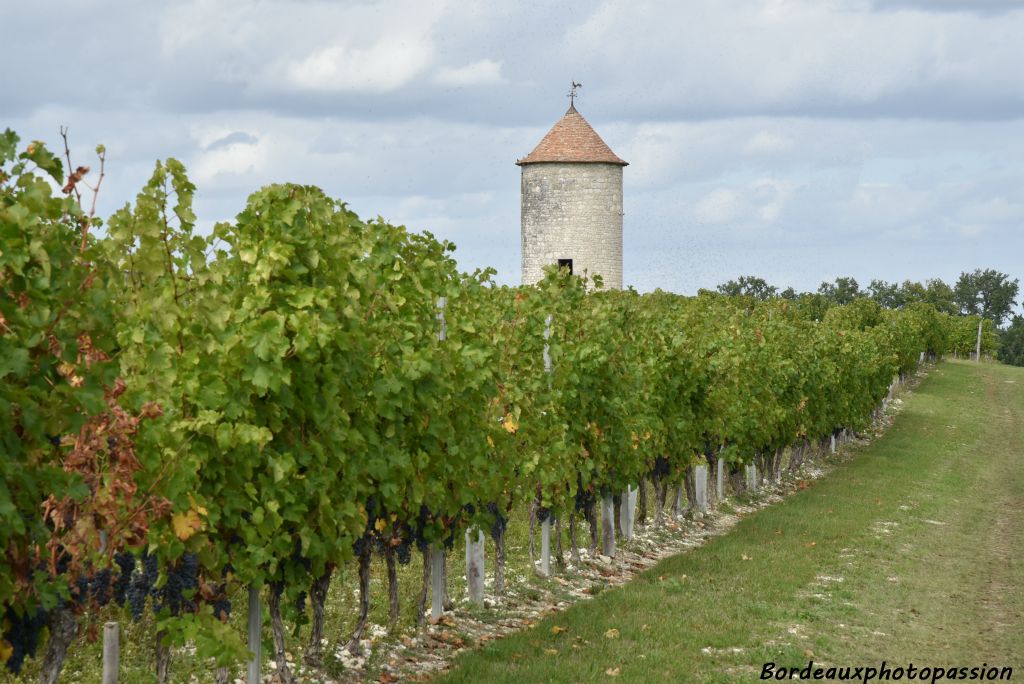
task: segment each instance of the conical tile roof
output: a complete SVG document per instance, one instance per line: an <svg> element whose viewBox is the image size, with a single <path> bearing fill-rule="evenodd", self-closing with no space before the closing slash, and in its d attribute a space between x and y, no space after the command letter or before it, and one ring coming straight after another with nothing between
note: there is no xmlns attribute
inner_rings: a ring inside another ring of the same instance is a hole
<svg viewBox="0 0 1024 684"><path fill-rule="evenodd" d="M629 164L617 156L578 112L573 105L565 115L555 124L531 153L516 162L517 165L551 162L605 163L618 164L624 166Z"/></svg>

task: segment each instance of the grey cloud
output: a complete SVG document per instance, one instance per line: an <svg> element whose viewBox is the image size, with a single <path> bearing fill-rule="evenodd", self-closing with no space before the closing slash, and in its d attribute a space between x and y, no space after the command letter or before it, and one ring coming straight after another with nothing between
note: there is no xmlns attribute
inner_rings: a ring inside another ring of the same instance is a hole
<svg viewBox="0 0 1024 684"><path fill-rule="evenodd" d="M259 138L249 133L239 131L235 131L206 145L204 149L207 151L217 150L235 144L254 144L259 142Z"/></svg>
<svg viewBox="0 0 1024 684"><path fill-rule="evenodd" d="M581 105L614 120L705 120L731 116L902 117L963 119L1024 117L1024 89L1013 65L1024 61L1024 46L1016 38L1024 29L1024 13L976 13L968 18L939 13L897 13L881 10L911 4L910 0L881 0L876 5L803 2L763 4L725 0L677 4L625 3L514 3L434 4L247 2L234 1L142 5L135 3L50 3L20 8L4 17L11 50L32 55L31 69L7 70L0 76L6 113L26 115L41 102L79 107L155 109L192 114L214 110L267 111L289 116L403 120L422 112L445 120L506 125L540 125L550 117L543 108L562 109L569 77L585 82ZM346 69L346 62L375 50L399 49L411 42L414 46L381 67L380 78L392 79L388 88L364 88ZM488 60L501 64L501 83L461 86L439 84L438 74ZM942 7L1011 6L1005 2L941 2ZM289 70L307 64L306 86ZM50 49L38 49L43 34Z"/></svg>
<svg viewBox="0 0 1024 684"><path fill-rule="evenodd" d="M872 0L872 6L881 9L912 9L930 12L1003 13L1017 11L1024 8L1024 0Z"/></svg>

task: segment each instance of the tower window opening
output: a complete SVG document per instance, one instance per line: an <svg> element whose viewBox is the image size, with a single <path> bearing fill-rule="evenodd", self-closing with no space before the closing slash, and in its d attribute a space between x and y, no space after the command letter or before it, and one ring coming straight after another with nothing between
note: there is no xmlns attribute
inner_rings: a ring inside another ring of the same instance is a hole
<svg viewBox="0 0 1024 684"><path fill-rule="evenodd" d="M573 273L573 259L561 258L557 260L558 267L561 271L562 268L567 268L570 275L574 274Z"/></svg>

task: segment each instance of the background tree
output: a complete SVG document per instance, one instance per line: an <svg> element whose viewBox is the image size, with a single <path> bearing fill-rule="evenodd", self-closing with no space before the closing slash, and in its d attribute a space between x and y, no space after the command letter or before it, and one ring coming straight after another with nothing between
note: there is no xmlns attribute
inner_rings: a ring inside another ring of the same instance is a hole
<svg viewBox="0 0 1024 684"><path fill-rule="evenodd" d="M901 308L907 301L904 291L897 283L890 283L883 280L873 279L867 287L868 296L884 308L891 309ZM905 285L911 284L908 280Z"/></svg>
<svg viewBox="0 0 1024 684"><path fill-rule="evenodd" d="M1008 275L992 269L977 269L971 273L962 272L953 291L954 301L963 315L979 315L994 322L997 327L1002 325L1016 303L1016 297L1019 291L1019 283L1018 279L1010 280Z"/></svg>
<svg viewBox="0 0 1024 684"><path fill-rule="evenodd" d="M792 301L796 300L799 296L799 293L791 286L790 286L780 292L779 295L781 298Z"/></svg>
<svg viewBox="0 0 1024 684"><path fill-rule="evenodd" d="M1015 315L1007 328L1000 332L1001 344L998 356L999 360L1005 363L1018 366L1024 366L1024 317Z"/></svg>
<svg viewBox="0 0 1024 684"><path fill-rule="evenodd" d="M959 311L954 299L954 293L953 289L941 279L935 278L925 280L925 288L920 301L930 304L938 311L942 313L955 314Z"/></svg>
<svg viewBox="0 0 1024 684"><path fill-rule="evenodd" d="M770 299L778 295L778 289L768 283L762 278L754 276L741 276L736 280L730 280L718 286L717 291L728 296L748 296L758 300L765 301Z"/></svg>
<svg viewBox="0 0 1024 684"><path fill-rule="evenodd" d="M841 305L847 304L859 297L864 296L865 293L860 290L859 285L855 279L851 277L840 277L835 279L834 283L823 282L818 289L818 293L835 303Z"/></svg>

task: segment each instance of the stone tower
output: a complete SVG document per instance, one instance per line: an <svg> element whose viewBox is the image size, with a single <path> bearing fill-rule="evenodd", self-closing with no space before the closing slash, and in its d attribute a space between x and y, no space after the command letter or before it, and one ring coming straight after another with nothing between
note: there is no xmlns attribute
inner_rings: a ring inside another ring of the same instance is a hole
<svg viewBox="0 0 1024 684"><path fill-rule="evenodd" d="M544 266L558 264L570 266L575 274L601 275L605 288L622 288L623 200L623 167L628 164L615 154L574 107L569 109L551 129L531 153L516 162L522 168L521 199L522 284L531 284L541 280Z"/></svg>

